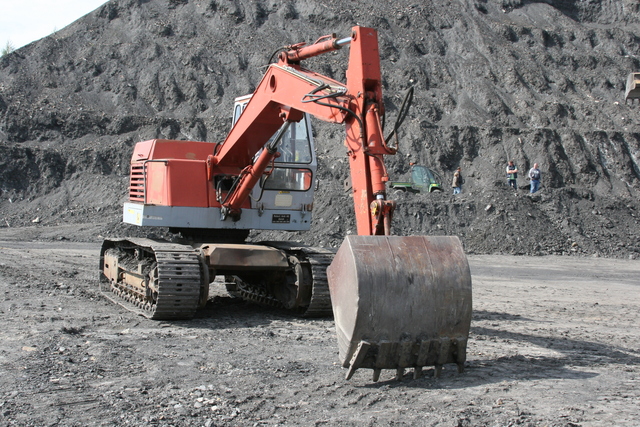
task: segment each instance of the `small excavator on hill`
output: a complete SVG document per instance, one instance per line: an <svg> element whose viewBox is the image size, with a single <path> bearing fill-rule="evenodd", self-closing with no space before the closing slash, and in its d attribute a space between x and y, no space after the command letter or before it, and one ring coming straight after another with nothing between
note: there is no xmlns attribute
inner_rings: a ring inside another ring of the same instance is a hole
<svg viewBox="0 0 640 427"><path fill-rule="evenodd" d="M628 74L625 89L625 101L630 100L632 101L636 99L640 99L640 73L636 72Z"/></svg>
<svg viewBox="0 0 640 427"><path fill-rule="evenodd" d="M138 143L132 155L129 200L123 207L124 222L135 225L168 227L186 238L183 243L138 238L106 239L101 250L101 289L112 300L151 319L184 319L192 317L198 308L206 304L210 282L222 276L230 292L249 301L281 306L307 316L335 316L340 359L349 379L358 368L372 368L376 382L382 369L396 369L397 378L402 378L405 368L414 368L414 375L420 376L423 366L436 366L436 375L445 363L456 363L460 372L464 366L471 316L472 293L469 267L458 237L391 236L391 224L396 204L386 198L385 185L388 179L383 157L397 152L384 137L381 119L384 113L377 33L371 28L354 27L349 38L326 36L311 45L300 43L286 47L269 67L254 93L236 100L233 126L223 143L155 139ZM346 151L349 162L358 235L347 236L337 252L290 242L244 243L251 229L303 231L311 228L314 184L317 161L308 116L346 126ZM301 67L302 60L339 49L351 45L345 84Z"/></svg>

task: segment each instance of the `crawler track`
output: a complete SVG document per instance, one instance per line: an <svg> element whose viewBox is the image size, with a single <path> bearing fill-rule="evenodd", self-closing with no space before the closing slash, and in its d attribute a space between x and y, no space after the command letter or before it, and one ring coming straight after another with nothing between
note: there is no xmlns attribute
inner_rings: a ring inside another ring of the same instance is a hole
<svg viewBox="0 0 640 427"><path fill-rule="evenodd" d="M143 239L130 239L126 240L109 240L104 242L102 259L110 254L118 260L119 273L117 280L109 279L103 275L101 289L106 297L112 301L133 312L155 320L190 319L195 313L199 302L202 286L205 280L203 267L196 252L189 246ZM140 278L141 286L133 286L122 279L124 273Z"/></svg>
<svg viewBox="0 0 640 427"><path fill-rule="evenodd" d="M305 305L292 308L304 317L329 317L333 314L326 272L327 267L332 261L335 253L327 248L293 245L287 242L262 242L262 244L279 249L285 252L302 267L298 270L305 276L297 278L300 283L307 283L311 285L310 297ZM259 283L238 281L234 283L229 283L231 292L248 301L275 307L285 307L277 296Z"/></svg>
<svg viewBox="0 0 640 427"><path fill-rule="evenodd" d="M332 316L332 308L326 271L328 266L332 261L335 253L324 248L316 247L301 248L306 255L311 268L313 284L311 300L309 305L303 313L303 317L325 317Z"/></svg>
<svg viewBox="0 0 640 427"><path fill-rule="evenodd" d="M110 239L105 241L101 253L101 267L102 273L101 290L107 298L128 310L155 320L189 319L194 315L199 305L206 301L209 283L208 268L197 250L191 246L153 240L132 238L128 239ZM291 308L306 317L324 317L333 315L326 271L334 256L331 250L317 247L295 246L285 242L271 242L266 244L281 250L295 260L294 277L307 292L299 304ZM284 307L283 303L273 291L257 283L238 281L234 291L245 300L271 306Z"/></svg>

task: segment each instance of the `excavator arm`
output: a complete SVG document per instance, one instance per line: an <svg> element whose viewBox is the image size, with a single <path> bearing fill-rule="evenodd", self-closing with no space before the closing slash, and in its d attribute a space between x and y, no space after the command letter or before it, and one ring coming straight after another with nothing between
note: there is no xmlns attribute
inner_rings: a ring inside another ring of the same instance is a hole
<svg viewBox="0 0 640 427"><path fill-rule="evenodd" d="M236 219L241 216L241 207L245 202L256 183L277 155L277 135L270 144L266 145L270 136L280 129L279 136L283 133L288 123L301 120L304 112L327 122L344 124L346 128L346 146L349 159L358 235L377 235L390 234L391 220L396 203L386 200L386 184L388 178L383 159L383 155L394 154L396 150L386 145L382 133L380 117L383 111L380 65L376 32L372 28L354 27L351 37L339 40L332 35L310 46L295 45L280 54L278 63L270 65L241 116L211 161L212 165L238 166L251 165L243 168L239 182L223 204L223 214ZM349 66L346 73L347 80L345 84L305 69L299 64L302 60L338 49L350 43ZM263 148L258 158L253 161L256 154Z"/></svg>

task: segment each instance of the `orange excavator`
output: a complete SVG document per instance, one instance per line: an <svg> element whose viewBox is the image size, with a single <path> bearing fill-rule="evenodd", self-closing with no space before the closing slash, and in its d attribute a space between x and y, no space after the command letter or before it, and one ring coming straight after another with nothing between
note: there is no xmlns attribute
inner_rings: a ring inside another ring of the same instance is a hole
<svg viewBox="0 0 640 427"><path fill-rule="evenodd" d="M458 237L391 236L391 225L396 203L386 198L387 173L383 156L395 154L397 149L382 136L384 110L377 33L372 28L354 27L350 37L339 39L334 35L323 37L313 44L299 43L283 48L270 66L253 94L236 99L232 129L222 143L154 139L136 144L132 157L129 198L123 209L124 222L141 226L167 227L182 238L170 241L136 238L106 239L101 250L101 289L106 296L121 305L151 319L186 319L207 302L210 283L222 277L230 294L255 302L287 308L308 317L334 315L340 359L349 379L358 368L372 368L375 382L383 369L395 369L400 380L407 368L414 368L414 376L420 376L424 366L434 366L437 375L444 364L455 363L461 372L464 367L472 306L470 269ZM357 235L348 235L337 251L290 242L244 242L251 229L302 231L309 229L312 223L314 183L317 164L314 141L310 127L310 117L345 125ZM345 84L304 68L301 63L306 59L348 46L350 50Z"/></svg>

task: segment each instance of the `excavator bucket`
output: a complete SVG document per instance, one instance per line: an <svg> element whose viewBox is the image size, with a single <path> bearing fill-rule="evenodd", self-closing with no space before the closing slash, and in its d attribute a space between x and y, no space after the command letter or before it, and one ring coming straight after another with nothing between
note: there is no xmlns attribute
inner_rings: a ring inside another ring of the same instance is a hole
<svg viewBox="0 0 640 427"><path fill-rule="evenodd" d="M444 236L348 236L343 242L327 272L338 339L340 361L343 367L348 368L347 379L359 368L373 368L373 380L377 381L382 369L396 369L396 377L401 380L405 369L413 366L415 378L421 375L423 366L435 366L435 374L439 375L443 364L456 363L461 373L466 359L466 348L472 313L472 295L470 269L459 238Z"/></svg>

